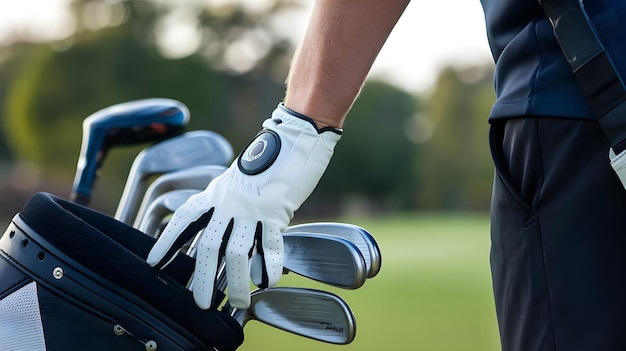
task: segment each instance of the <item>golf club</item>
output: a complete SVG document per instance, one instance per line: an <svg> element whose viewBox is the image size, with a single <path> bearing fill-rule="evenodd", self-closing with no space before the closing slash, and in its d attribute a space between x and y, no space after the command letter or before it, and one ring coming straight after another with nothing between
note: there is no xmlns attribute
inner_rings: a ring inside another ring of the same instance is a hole
<svg viewBox="0 0 626 351"><path fill-rule="evenodd" d="M149 177L155 175L201 165L224 165L232 159L233 153L231 145L219 134L209 131L191 131L156 144L142 151L134 160L117 209L115 214L115 218L127 224L132 224Z"/></svg>
<svg viewBox="0 0 626 351"><path fill-rule="evenodd" d="M144 219L147 209L155 200L159 196L167 192L180 189L191 189L204 190L213 179L225 171L226 167L221 165L205 165L187 168L163 174L157 178L148 186L138 211L133 225L139 229L140 224ZM172 208L172 212L182 204L181 203ZM151 232L145 232L147 233L151 235Z"/></svg>
<svg viewBox="0 0 626 351"><path fill-rule="evenodd" d="M255 320L291 333L324 342L335 344L348 344L354 340L356 333L356 320L348 304L338 296L329 292L311 289L291 287L278 287L262 290L257 290L251 293L251 303L249 309L231 309L228 305L224 309L231 310L231 314L243 327L249 320Z"/></svg>
<svg viewBox="0 0 626 351"><path fill-rule="evenodd" d="M291 272L330 285L346 289L356 289L362 286L367 278L367 266L360 250L352 242L342 237L311 232L298 232L291 230L283 235L284 268L286 273ZM179 189L167 192L161 195L150 204L143 219L137 228L143 232L154 237L159 237L163 221L191 196L199 192L199 190L191 189ZM221 267L217 279L217 288L223 291L226 287L226 279L224 271ZM197 243L200 235L196 235L186 250L187 255L194 257ZM319 225L318 229L324 227ZM191 288L191 281L188 287Z"/></svg>
<svg viewBox="0 0 626 351"><path fill-rule="evenodd" d="M367 269L365 261L358 248L351 242L344 238L321 234L292 232L283 234L284 250L284 266L289 271L308 278L333 286L345 289L356 289L361 287L367 279Z"/></svg>
<svg viewBox="0 0 626 351"><path fill-rule="evenodd" d="M284 251L283 265L285 274L292 272L299 275L325 284L344 289L357 289L361 287L367 278L367 271L364 259L356 246L346 239L330 235L311 233L288 233L283 235ZM226 290L227 282L223 261L218 271L216 287L220 292ZM188 251L192 256L195 252L195 242L192 242ZM188 285L189 290L193 285L193 276Z"/></svg>
<svg viewBox="0 0 626 351"><path fill-rule="evenodd" d="M381 252L378 245L372 235L364 229L355 225L345 223L329 222L316 222L314 223L308 223L290 226L283 232L286 233L296 232L305 233L303 232L320 233L338 236L347 239L357 246L364 258L368 271L367 277L371 278L377 275L380 270L382 261Z"/></svg>
<svg viewBox="0 0 626 351"><path fill-rule="evenodd" d="M109 149L114 145L127 145L160 140L173 135L182 131L190 119L188 109L183 103L169 99L155 98L127 102L107 107L92 114L83 121L83 132L81 148L77 164L77 169L70 196L71 201L85 205L89 203L98 171Z"/></svg>
<svg viewBox="0 0 626 351"><path fill-rule="evenodd" d="M177 189L165 193L159 196L151 202L146 210L145 215L136 228L145 233L156 238L160 235L162 225L167 216L173 213L172 209L175 209L179 207L191 196L199 192L199 190L193 189Z"/></svg>
<svg viewBox="0 0 626 351"><path fill-rule="evenodd" d="M327 228L321 225L317 227L312 226L308 232L299 232L289 229L283 235L284 264L285 273L291 272L330 285L346 289L356 289L362 286L367 278L368 271L366 262L357 246L347 239L339 236L323 234L312 232L313 229ZM149 205L145 215L137 228L143 232L154 237L159 236L165 219L191 196L200 191L193 189L180 189L167 192L161 195ZM223 268L219 269L217 288L223 291L226 287L226 279ZM196 235L186 250L187 255L194 257L197 243L200 235ZM193 285L190 280L189 289Z"/></svg>

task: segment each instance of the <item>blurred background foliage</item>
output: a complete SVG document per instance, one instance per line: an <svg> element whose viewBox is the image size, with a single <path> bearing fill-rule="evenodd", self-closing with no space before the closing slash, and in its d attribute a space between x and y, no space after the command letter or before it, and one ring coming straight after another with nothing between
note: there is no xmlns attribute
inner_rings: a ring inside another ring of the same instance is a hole
<svg viewBox="0 0 626 351"><path fill-rule="evenodd" d="M11 218L34 191L46 191L65 197L70 193L82 135L81 122L89 115L112 104L141 98L164 97L176 99L186 104L192 113L189 129L209 129L225 135L237 153L258 130L261 123L284 96L284 82L295 45L287 28L278 24L300 5L296 0L265 1L263 6L245 6L240 3L224 1L156 1L74 0L71 5L74 21L72 33L62 40L34 42L16 37L0 47L0 195L4 200L0 205L0 218ZM450 67L442 70L436 83L429 93L421 94L406 91L380 80L369 79L345 124L345 132L327 172L312 197L298 212L298 216L314 217L415 210L488 210L493 171L487 144L487 117L493 99L492 62L476 67ZM114 213L132 160L143 146L113 149L107 157L94 192L94 207L109 213ZM187 41L172 45L172 31L182 32Z"/></svg>

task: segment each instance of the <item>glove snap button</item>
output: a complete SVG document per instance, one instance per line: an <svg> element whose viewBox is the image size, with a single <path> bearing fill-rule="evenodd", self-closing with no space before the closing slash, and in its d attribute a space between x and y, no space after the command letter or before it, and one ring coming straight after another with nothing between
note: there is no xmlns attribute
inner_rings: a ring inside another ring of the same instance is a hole
<svg viewBox="0 0 626 351"><path fill-rule="evenodd" d="M268 169L275 161L279 153L281 144L280 138L277 133L271 130L263 130L248 145L240 155L238 159L238 166L241 172L245 174L252 175L258 174Z"/></svg>

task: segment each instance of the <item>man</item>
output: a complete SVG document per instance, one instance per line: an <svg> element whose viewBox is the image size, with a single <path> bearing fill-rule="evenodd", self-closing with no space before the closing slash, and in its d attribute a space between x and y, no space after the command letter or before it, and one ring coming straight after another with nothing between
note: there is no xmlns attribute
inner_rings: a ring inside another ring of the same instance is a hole
<svg viewBox="0 0 626 351"><path fill-rule="evenodd" d="M496 62L495 81L497 99L492 110L490 139L496 172L492 204L492 268L495 299L503 350L626 350L626 287L623 282L626 268L626 236L620 228L620 218L626 211L626 193L609 164L607 143L555 40L550 24L536 0L482 0L490 45ZM263 124L264 131L257 136L227 171L211 183L206 191L192 198L178 211L148 257L150 265L163 265L189 236L206 226L199 246L194 285L194 296L200 308L208 308L211 302L218 259L223 257L226 263L230 302L236 307L245 308L249 303L248 275L261 287L274 286L282 272L282 241L280 234L321 177L340 137L344 119L359 91L376 56L409 0L317 0L306 35L295 56L289 75L285 100ZM604 0L596 0L598 12L606 12ZM449 30L463 30L443 21ZM406 45L419 45L419 34L414 41Z"/></svg>

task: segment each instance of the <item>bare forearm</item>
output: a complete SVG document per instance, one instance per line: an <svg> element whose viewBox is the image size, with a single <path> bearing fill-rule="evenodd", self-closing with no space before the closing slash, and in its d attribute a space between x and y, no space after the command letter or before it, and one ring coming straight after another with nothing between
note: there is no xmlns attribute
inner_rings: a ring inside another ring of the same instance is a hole
<svg viewBox="0 0 626 351"><path fill-rule="evenodd" d="M377 55L397 21L410 0L318 0L315 5L305 37L294 58L287 83L287 93L284 104L291 109L311 117L321 126L342 127L344 118L358 94Z"/></svg>

